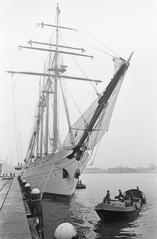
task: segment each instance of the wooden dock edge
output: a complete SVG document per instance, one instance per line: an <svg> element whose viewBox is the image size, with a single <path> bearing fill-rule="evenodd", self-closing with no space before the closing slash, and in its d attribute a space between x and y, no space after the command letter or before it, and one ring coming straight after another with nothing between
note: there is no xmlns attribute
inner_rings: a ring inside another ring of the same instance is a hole
<svg viewBox="0 0 157 239"><path fill-rule="evenodd" d="M0 238L3 239L10 239L14 238L19 239L30 239L34 238L38 239L39 238L35 228L35 226L31 218L27 219L25 207L23 200L23 196L22 195L20 186L18 181L16 177L15 176L11 183L11 185L7 194L4 201L3 206L1 209L0 214Z"/></svg>

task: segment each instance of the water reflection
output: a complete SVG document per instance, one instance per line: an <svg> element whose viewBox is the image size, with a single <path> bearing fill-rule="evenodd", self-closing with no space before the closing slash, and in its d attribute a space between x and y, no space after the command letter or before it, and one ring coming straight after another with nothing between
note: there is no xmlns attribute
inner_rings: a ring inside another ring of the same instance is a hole
<svg viewBox="0 0 157 239"><path fill-rule="evenodd" d="M57 226L61 223L65 222L69 222L73 224L77 229L80 239L95 238L111 239L117 238L128 239L139 238L140 235L137 235L134 230L137 225L138 227L137 219L136 217L131 220L106 223L104 223L101 221L97 220L95 211L91 208L84 205L77 200L75 197L72 201L62 200L55 200L45 199L42 201L44 218L44 224L45 238L49 239L50 237L51 239Z"/></svg>
<svg viewBox="0 0 157 239"><path fill-rule="evenodd" d="M136 224L137 218L138 217L134 218L127 220L123 221L125 220L118 221L116 222L104 223L101 221L98 222L95 226L96 238L111 239L117 238L128 239L134 239L139 237L140 236L135 233L134 228L136 227L137 223Z"/></svg>
<svg viewBox="0 0 157 239"><path fill-rule="evenodd" d="M93 175L85 175L83 180L87 186L86 190L77 191L71 201L63 200L56 200L44 199L42 203L43 205L44 223L45 239L52 239L53 237L54 231L59 224L65 222L69 222L76 226L77 230L79 233L80 239L115 239L119 238L124 239L146 239L144 238L156 239L157 237L156 220L157 222L157 198L156 183L150 183L154 175L150 174L146 176L141 174L134 174L134 177L128 177L128 175L116 175L116 179L117 183L115 185L115 180L112 180L115 175L108 175L106 174L102 175L94 175L94 184L93 181ZM141 211L139 216L131 220L125 221L113 222L102 224L99 218L94 209L96 205L100 202L104 195L104 191L106 192L106 188L110 188L111 192L117 191L120 184L122 189L128 187L126 188L130 188L137 185L137 182L142 182L138 184L143 190L147 196L147 210ZM105 189L104 189L104 185L107 185ZM103 182L107 182L106 184Z"/></svg>
<svg viewBox="0 0 157 239"><path fill-rule="evenodd" d="M82 231L82 225L86 225L83 223L85 223L80 212L82 205L76 204L71 205L71 202L67 200L59 199L55 200L55 201L51 199L45 199L43 200L42 201L43 212L44 222L44 228L45 238L50 239L48 238L53 238L54 232L57 226L62 223L64 222L68 222L74 224L72 225L76 226L82 239L85 238L84 233L89 228L84 228Z"/></svg>
<svg viewBox="0 0 157 239"><path fill-rule="evenodd" d="M54 200L50 199L45 199L42 201L44 218L44 224L45 238L52 238L53 235L56 228L60 223L67 222L72 223L77 229L80 239L95 238L111 239L117 238L128 239L139 238L140 235L137 235L135 231L135 227L139 225L137 221L138 217L135 217L129 220L104 223L98 219L96 213L93 208L79 201L77 196L74 196L71 201L60 199L59 198Z"/></svg>

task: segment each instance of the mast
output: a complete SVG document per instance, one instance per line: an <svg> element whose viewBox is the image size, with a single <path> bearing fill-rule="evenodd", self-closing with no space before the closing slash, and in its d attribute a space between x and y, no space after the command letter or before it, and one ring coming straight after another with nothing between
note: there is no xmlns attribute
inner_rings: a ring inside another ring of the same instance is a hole
<svg viewBox="0 0 157 239"><path fill-rule="evenodd" d="M57 96L58 83L57 81L59 77L58 64L58 49L59 33L59 17L60 11L58 5L57 6L57 17L56 34L56 44L55 61L55 67L54 65L56 77L54 77L54 92L53 97L54 101L52 102L54 102L53 117L53 151L55 152L57 148L58 134L58 129L57 131L58 127L58 109L57 104L58 94Z"/></svg>
<svg viewBox="0 0 157 239"><path fill-rule="evenodd" d="M40 104L39 108L40 106L40 157L42 157L43 149L43 118L44 108L43 101L41 101Z"/></svg>
<svg viewBox="0 0 157 239"><path fill-rule="evenodd" d="M47 77L47 81L44 89L43 94L45 97L44 102L39 98L38 115L38 119L36 123L36 127L31 140L30 145L30 151L29 155L31 155L33 151L35 142L36 140L36 154L42 156L43 152L43 147L44 145L44 151L47 155L48 151L48 142L49 110L49 101L50 97L49 94L52 93L51 86L53 83L53 143L53 152L57 151L58 141L58 86L58 82L60 78L65 79L69 79L82 81L95 82L102 82L99 80L92 79L81 77L64 75L67 66L61 65L59 63L59 54L63 54L74 55L78 57L93 58L93 56L85 54L84 53L85 52L84 48L60 45L59 38L59 29L75 30L76 29L60 26L59 22L60 10L58 4L56 10L56 25L44 24L45 23L40 24L43 28L44 26L51 27L56 27L56 37L55 44L33 41L30 40L31 47L25 46L20 46L20 48L49 52L49 53L54 52L54 58L46 72L42 73L35 72L19 71L8 71L8 73L15 74L21 74ZM84 143L92 129L99 116L101 114L102 110L101 110L100 114L98 113L96 115L93 119L89 126L87 127L78 144L74 149L78 148L80 149ZM65 107L67 118L69 128L71 137L72 144L74 145L75 140L74 140L72 131L70 125L70 119L68 115L68 109L69 108ZM32 47L32 43L35 44L50 46L50 49L46 49L37 47ZM71 50L75 50L75 52L69 51L60 50L60 48L70 49ZM45 140L43 145L43 126L45 131ZM45 102L46 104L46 116L44 113ZM53 49L51 49L51 46L56 47ZM45 124L43 123L43 119L45 120ZM82 53L78 53L80 50ZM65 98L64 101L65 104ZM40 134L39 132L40 129Z"/></svg>
<svg viewBox="0 0 157 239"><path fill-rule="evenodd" d="M39 101L37 107L38 112L37 113L37 117L36 115L37 119L37 124L36 139L36 157L38 158L40 154L39 151L39 139L40 125L40 118L41 114L40 109L40 103L41 89L41 80L40 78L39 85Z"/></svg>
<svg viewBox="0 0 157 239"><path fill-rule="evenodd" d="M50 78L49 76L47 80L45 84L45 76L44 79L43 86L42 95L44 99L44 105L46 109L45 112L46 110L45 115L45 134L44 149L44 154L48 154L48 141L49 125L49 88L50 82ZM48 65L50 68L50 62L51 58L50 57L50 53L49 56ZM44 64L44 74L46 70L46 67Z"/></svg>
<svg viewBox="0 0 157 239"><path fill-rule="evenodd" d="M62 84L61 85L61 89L64 103L66 116L67 118L68 125L69 131L71 142L71 143L74 147L75 143L75 140L74 135L72 131L70 119L68 108L68 107L65 96L63 91Z"/></svg>
<svg viewBox="0 0 157 239"><path fill-rule="evenodd" d="M39 153L39 127L37 126L38 127L37 131L36 140L36 156L38 159ZM40 115L39 117L40 113L40 108L38 103L38 109L37 120L39 123L39 119ZM40 94L39 95L40 97Z"/></svg>
<svg viewBox="0 0 157 239"><path fill-rule="evenodd" d="M50 91L51 81L50 83L50 78L48 78L47 87L48 88L44 91L42 92L45 93L46 93L46 115L45 130L45 154L48 154L48 138L49 134L48 136L49 132L49 97L50 93L53 93Z"/></svg>
<svg viewBox="0 0 157 239"><path fill-rule="evenodd" d="M45 133L46 137L45 135L45 154L48 154L48 136L49 122L49 92L47 92L46 97L46 120Z"/></svg>

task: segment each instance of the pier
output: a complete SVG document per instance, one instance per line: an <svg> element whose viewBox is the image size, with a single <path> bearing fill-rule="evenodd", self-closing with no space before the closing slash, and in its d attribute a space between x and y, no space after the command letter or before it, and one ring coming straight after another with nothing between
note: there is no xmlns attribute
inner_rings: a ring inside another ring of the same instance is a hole
<svg viewBox="0 0 157 239"><path fill-rule="evenodd" d="M23 238L24 239L32 239L32 237L28 223L28 222L22 196L20 187L18 181L16 177L12 178L14 179L7 179L1 180L0 191L0 238L3 239L10 239L14 238L19 239Z"/></svg>

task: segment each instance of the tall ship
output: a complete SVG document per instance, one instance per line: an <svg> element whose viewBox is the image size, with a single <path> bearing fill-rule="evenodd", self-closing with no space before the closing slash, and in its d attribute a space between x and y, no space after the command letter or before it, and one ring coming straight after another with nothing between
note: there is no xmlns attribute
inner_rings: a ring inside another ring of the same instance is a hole
<svg viewBox="0 0 157 239"><path fill-rule="evenodd" d="M130 63L131 55L128 60L118 57L113 57L114 70L112 78L106 88L101 90L101 93L96 92L96 96L92 103L87 108L84 113L80 113L79 118L72 123L71 118L72 110L68 107L67 92L64 86L65 81L83 82L82 89L87 82L93 85L100 83L100 80L72 75L67 75L66 72L69 66L63 63L63 56L68 55L87 59L93 57L87 54L83 47L75 47L71 45L63 45L60 41L60 31L71 31L76 30L60 24L60 10L58 5L56 11L56 21L55 25L44 23L39 24L43 27L47 27L55 29L55 42L41 42L30 40L30 46L19 46L22 48L40 51L49 53L49 60L47 69L43 72L9 71L12 74L20 74L36 76L43 78L40 89L34 126L28 147L22 171L22 178L26 180L30 184L32 188L39 188L43 194L57 195L70 197L74 194L77 183L82 172L86 166L93 152L95 147L100 141L105 133L108 129L115 104L119 92L125 75ZM65 138L61 141L59 122L65 129ZM64 106L64 109L59 106L60 100ZM62 95L62 100L58 97ZM65 117L62 116L64 111Z"/></svg>

